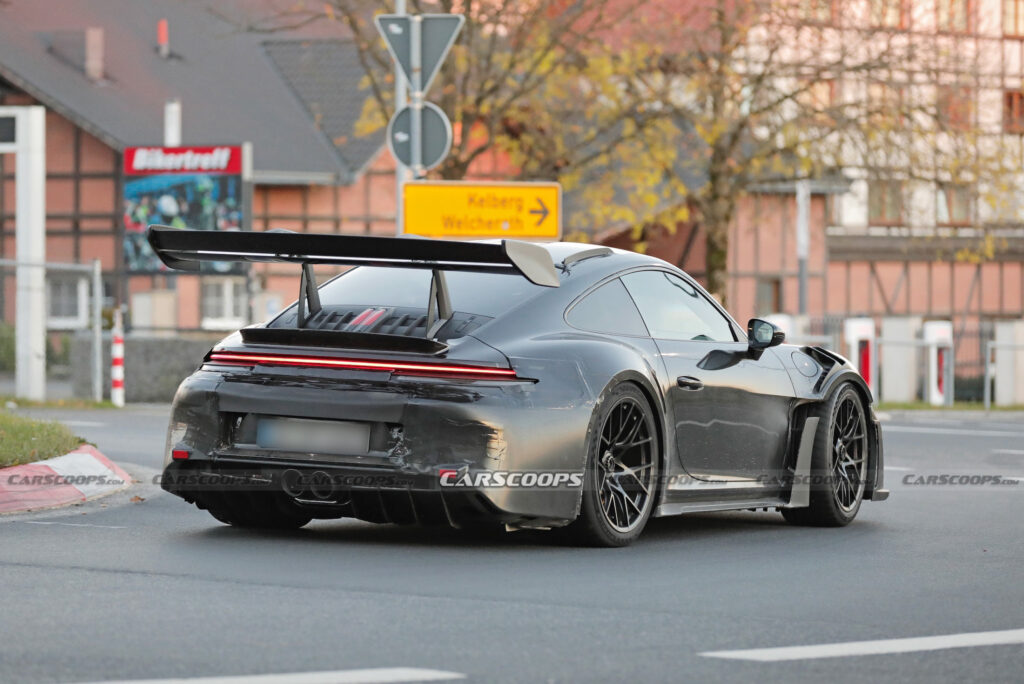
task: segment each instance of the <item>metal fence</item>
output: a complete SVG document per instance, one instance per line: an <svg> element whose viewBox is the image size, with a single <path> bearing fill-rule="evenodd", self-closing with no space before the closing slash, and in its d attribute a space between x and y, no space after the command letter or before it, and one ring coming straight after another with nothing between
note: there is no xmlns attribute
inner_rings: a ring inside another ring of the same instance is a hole
<svg viewBox="0 0 1024 684"><path fill-rule="evenodd" d="M986 346L995 339L995 320L982 319L955 323L953 341L954 354L952 358L955 369L954 401L982 402L984 394L986 365L984 361ZM848 353L844 337L844 323L848 318L861 317L873 317L868 314L852 314L848 315L827 315L808 318L808 333L815 340L844 355ZM925 354L918 354L919 377L923 379L918 394L923 392L926 365ZM885 373L884 362L879 372Z"/></svg>
<svg viewBox="0 0 1024 684"><path fill-rule="evenodd" d="M98 259L87 264L73 263L41 263L21 262L10 259L0 259L0 272L27 268L31 269L38 268L44 269L48 273L65 273L72 274L87 284L89 295L88 315L82 317L85 321L81 328L92 330L93 350L90 367L92 398L99 402L103 396L103 383L102 352L100 343L102 332L102 304L103 292L101 274L101 265ZM40 316L48 317L49 310L38 312ZM21 390L16 387L16 394Z"/></svg>
<svg viewBox="0 0 1024 684"><path fill-rule="evenodd" d="M995 331L995 322L991 320L981 320L970 325L954 326L954 344L956 352L957 375L956 382L956 400L961 401L983 401L986 367L985 359L986 345L994 341Z"/></svg>

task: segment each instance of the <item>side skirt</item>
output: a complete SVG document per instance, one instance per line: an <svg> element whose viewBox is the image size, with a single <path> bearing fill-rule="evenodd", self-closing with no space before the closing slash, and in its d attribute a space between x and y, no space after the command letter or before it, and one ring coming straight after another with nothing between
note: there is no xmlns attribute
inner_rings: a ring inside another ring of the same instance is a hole
<svg viewBox="0 0 1024 684"><path fill-rule="evenodd" d="M787 504L784 500L776 498L764 499L739 500L712 502L690 502L668 503L658 506L654 512L654 517L662 517L678 515L688 513L709 512L739 510L746 510L760 508L774 508L783 507Z"/></svg>

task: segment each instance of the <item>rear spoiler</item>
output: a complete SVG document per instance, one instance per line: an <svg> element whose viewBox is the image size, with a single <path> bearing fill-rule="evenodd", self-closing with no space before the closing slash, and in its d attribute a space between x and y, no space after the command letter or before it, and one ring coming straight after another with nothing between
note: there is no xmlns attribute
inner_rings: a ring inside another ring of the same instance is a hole
<svg viewBox="0 0 1024 684"><path fill-rule="evenodd" d="M559 287L558 275L548 251L539 245L515 240L503 240L498 243L463 242L442 240L299 233L283 230L261 232L176 229L168 226L150 225L148 231L148 242L164 264L177 270L198 271L202 261L286 262L304 264L360 265L428 269L439 271L471 271L520 275L540 286Z"/></svg>

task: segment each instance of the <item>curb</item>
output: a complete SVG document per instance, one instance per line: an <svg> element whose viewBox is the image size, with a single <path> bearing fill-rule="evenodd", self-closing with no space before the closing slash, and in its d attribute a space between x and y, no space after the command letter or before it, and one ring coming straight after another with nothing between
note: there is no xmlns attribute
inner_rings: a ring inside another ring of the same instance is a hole
<svg viewBox="0 0 1024 684"><path fill-rule="evenodd" d="M62 456L42 461L0 469L0 513L10 513L58 507L81 502L109 494L128 487L132 482L131 476L92 446L83 444L74 451Z"/></svg>
<svg viewBox="0 0 1024 684"><path fill-rule="evenodd" d="M884 415L888 416L888 420L900 421L915 418L936 419L978 421L1018 421L1024 419L1024 412L1012 410L995 410L988 412L981 409L969 410L947 409L895 409L876 413L882 421Z"/></svg>

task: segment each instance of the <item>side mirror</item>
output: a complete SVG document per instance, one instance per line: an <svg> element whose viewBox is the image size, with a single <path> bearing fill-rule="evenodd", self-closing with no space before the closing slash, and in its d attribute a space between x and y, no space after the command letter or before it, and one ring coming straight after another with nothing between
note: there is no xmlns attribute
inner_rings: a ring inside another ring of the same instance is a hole
<svg viewBox="0 0 1024 684"><path fill-rule="evenodd" d="M766 348L778 345L785 341L785 333L775 325L767 321L760 319L751 319L748 323L748 341L749 349L754 350L762 350Z"/></svg>

